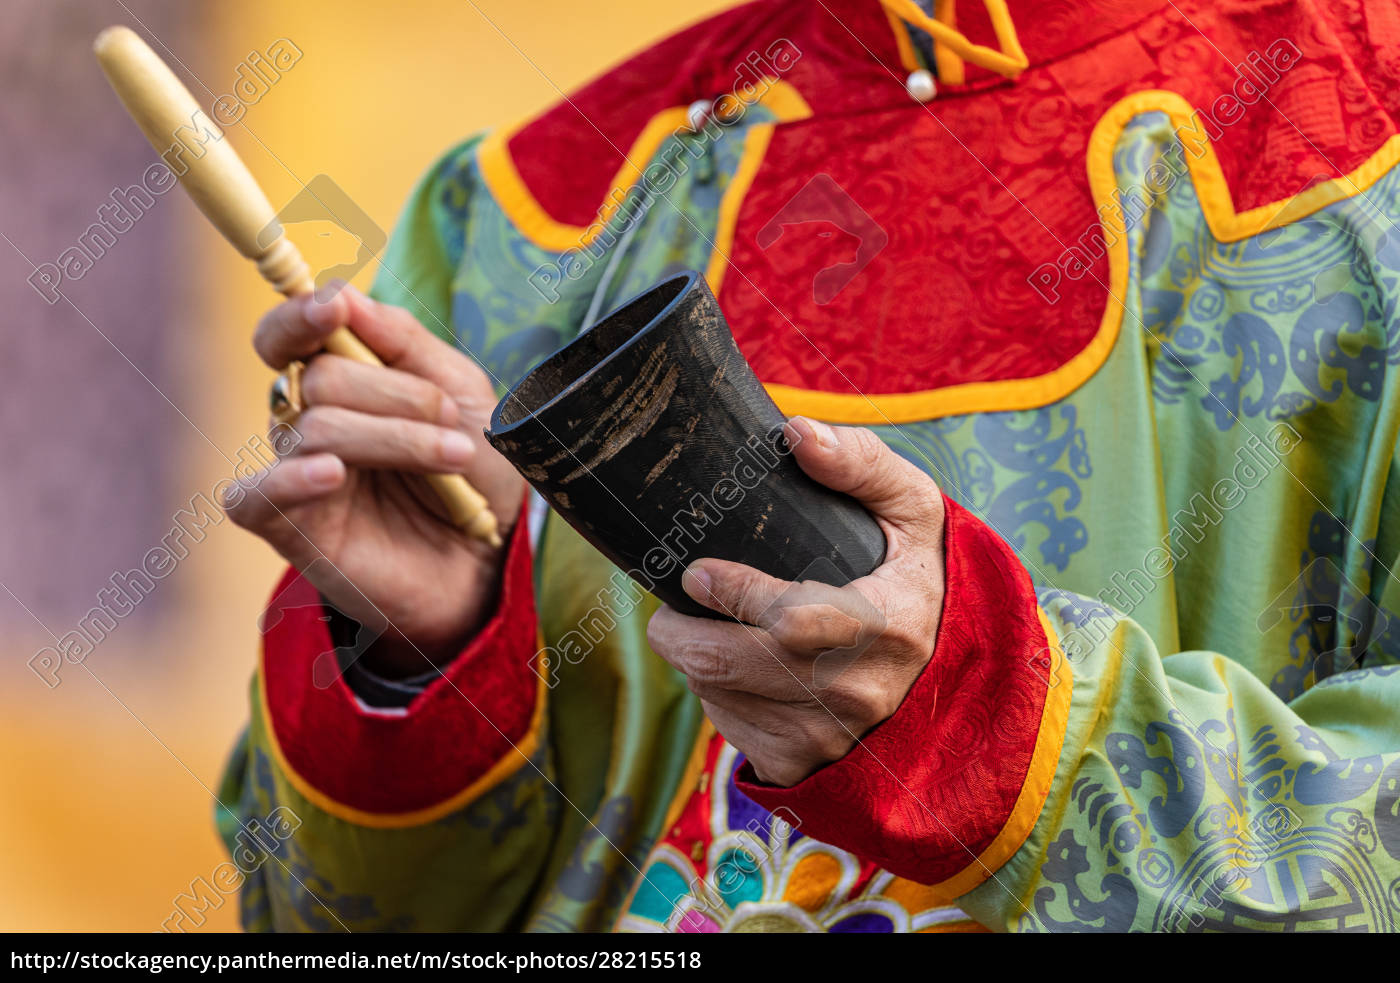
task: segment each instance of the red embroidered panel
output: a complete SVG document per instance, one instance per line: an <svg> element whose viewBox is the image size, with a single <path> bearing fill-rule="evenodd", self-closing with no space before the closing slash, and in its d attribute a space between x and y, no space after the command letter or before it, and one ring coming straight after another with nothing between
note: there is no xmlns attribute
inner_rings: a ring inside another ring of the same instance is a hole
<svg viewBox="0 0 1400 983"><path fill-rule="evenodd" d="M818 3L760 0L725 12L666 39L616 67L544 113L513 136L508 147L523 181L546 212L558 221L583 226L591 224L631 146L653 115L665 109L717 98L762 75L784 78L810 100L815 95L830 111L858 111L866 102L866 92L890 79L887 66L899 66L894 36L876 0L827 0L839 17L831 17ZM776 44L784 47L784 68L778 68L768 59ZM869 51L854 42L847 26L857 30ZM795 51L799 56L789 68L785 62Z"/></svg>
<svg viewBox="0 0 1400 983"><path fill-rule="evenodd" d="M926 106L908 98L890 24L875 0L829 0L824 4L761 0L684 31L605 75L513 137L510 150L528 187L552 217L578 225L591 222L625 153L655 111L730 90L746 57L785 37L802 55L784 76L814 109L814 119L780 126L742 208L720 299L744 351L765 381L838 393L898 393L1042 375L1060 367L1097 333L1105 310L1108 273L1086 171L1087 140L1095 124L1114 102L1135 91L1166 88L1211 114L1207 125L1238 210L1271 203L1359 165L1394 132L1400 18L1384 3L1347 2L1321 16L1310 2L1219 4L1202 0L1011 0L1011 14L1032 66L1013 82L969 65L966 85L947 86ZM1027 280L1038 268L1086 245L1087 270L1061 274L1052 291L1037 291ZM957 24L974 42L996 45L980 4L963 3ZM1263 94L1241 112L1235 93L1252 97Z"/></svg>
<svg viewBox="0 0 1400 983"><path fill-rule="evenodd" d="M1100 327L1110 278L1085 165L1091 129L1114 102L1135 91L1167 88L1213 114L1206 122L1239 211L1286 198L1317 182L1351 170L1375 152L1396 127L1362 82L1334 35L1300 6L1281 3L1250 7L1248 16L1182 5L1148 16L1129 31L1029 69L1015 82L989 79L949 88L925 106L911 102L892 79L871 95L871 107L861 115L824 115L780 127L743 206L720 299L741 346L764 381L838 393L896 393L1034 376L1054 371L1085 347ZM1030 59L1067 42L1067 19L1027 14L1016 21ZM1059 272L1052 292L1032 286L1031 275L1075 246L1089 269ZM1242 108L1236 87L1256 104ZM1040 29L1052 32L1038 49Z"/></svg>

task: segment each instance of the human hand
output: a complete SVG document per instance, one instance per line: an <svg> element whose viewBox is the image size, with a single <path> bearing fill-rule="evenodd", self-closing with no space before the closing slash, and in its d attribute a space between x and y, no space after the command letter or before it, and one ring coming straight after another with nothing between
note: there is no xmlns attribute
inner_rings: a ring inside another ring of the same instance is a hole
<svg viewBox="0 0 1400 983"><path fill-rule="evenodd" d="M497 401L488 375L468 357L424 328L406 309L378 303L349 285L334 291L290 299L269 312L258 325L253 344L264 362L280 372L293 359L310 359L301 382L305 410L294 424L301 443L227 508L233 521L264 539L307 576L332 606L381 635L367 658L380 670L397 675L426 669L423 656L436 663L454 655L488 615L499 579L503 553L454 527L422 475L432 473L460 473L485 496L508 538L523 500L524 480L485 440L482 432ZM346 325L386 363L373 367L320 351L325 338L340 325Z"/></svg>
<svg viewBox="0 0 1400 983"><path fill-rule="evenodd" d="M788 437L800 467L817 482L856 498L875 515L887 537L886 559L872 574L839 588L809 580L791 584L744 565L716 559L699 559L689 566L682 584L695 601L745 623L739 624L685 616L666 606L657 611L647 626L651 648L682 673L720 733L748 758L761 782L789 786L849 752L857 740L894 713L931 658L941 615L944 584L944 503L938 487L927 475L889 449L870 429L829 426L801 417L790 420Z"/></svg>

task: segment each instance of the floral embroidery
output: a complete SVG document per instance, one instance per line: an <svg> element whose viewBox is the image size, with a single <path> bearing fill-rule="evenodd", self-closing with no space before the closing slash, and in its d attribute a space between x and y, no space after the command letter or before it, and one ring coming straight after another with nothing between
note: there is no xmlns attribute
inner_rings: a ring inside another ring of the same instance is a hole
<svg viewBox="0 0 1400 983"><path fill-rule="evenodd" d="M742 795L734 786L734 775L743 758L719 736L711 739L709 776L725 776L717 781L705 777L685 808L684 818L653 852L618 927L623 931L728 932L903 932L977 930L977 926L958 907L930 905L927 888L878 869L851 854L803 835L798 817L775 816ZM686 833L702 832L706 839L692 838L687 849Z"/></svg>

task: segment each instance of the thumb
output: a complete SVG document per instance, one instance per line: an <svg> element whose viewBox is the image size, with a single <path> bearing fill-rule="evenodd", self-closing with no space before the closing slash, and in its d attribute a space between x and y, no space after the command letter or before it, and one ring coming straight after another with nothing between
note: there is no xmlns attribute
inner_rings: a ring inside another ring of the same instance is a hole
<svg viewBox="0 0 1400 983"><path fill-rule="evenodd" d="M785 433L798 463L810 477L829 488L856 498L873 513L897 526L919 526L929 523L941 531L944 510L941 491L929 476L893 451L873 432L867 428L833 427L806 417L794 417L786 424Z"/></svg>

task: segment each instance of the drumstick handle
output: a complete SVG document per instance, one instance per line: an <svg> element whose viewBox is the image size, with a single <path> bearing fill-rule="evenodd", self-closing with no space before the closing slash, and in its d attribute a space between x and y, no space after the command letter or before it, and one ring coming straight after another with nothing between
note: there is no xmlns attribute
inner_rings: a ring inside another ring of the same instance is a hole
<svg viewBox="0 0 1400 983"><path fill-rule="evenodd" d="M244 256L254 261L261 275L286 297L301 295L314 290L311 272L297 248L287 239L266 196L221 131L164 62L129 27L115 26L102 31L93 47L108 80L143 133L207 218ZM426 476L456 525L491 545L501 545L497 523L484 497L458 474L437 474ZM367 364L382 365L381 359L346 327L339 327L325 340L326 351Z"/></svg>

